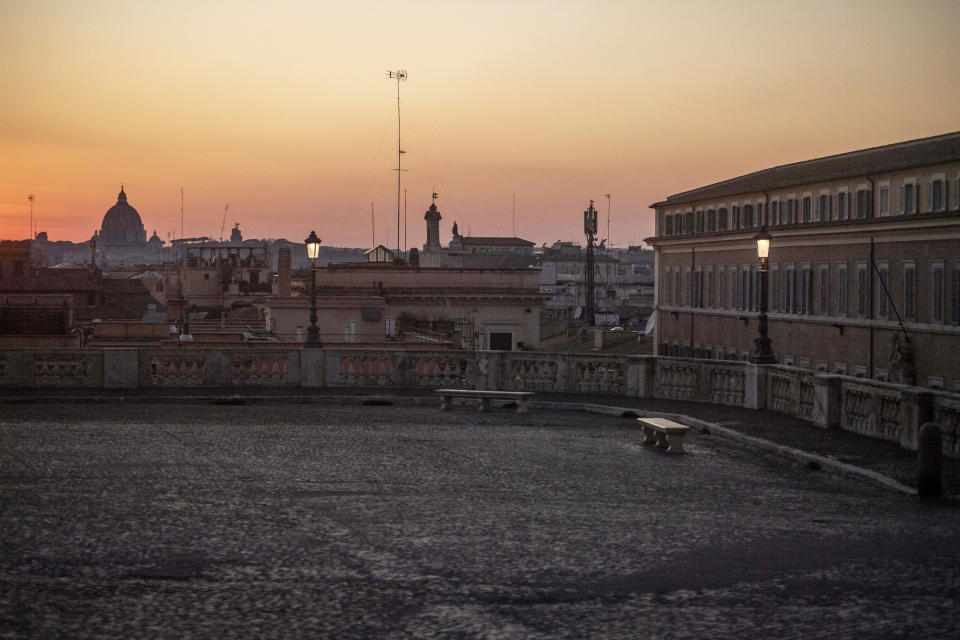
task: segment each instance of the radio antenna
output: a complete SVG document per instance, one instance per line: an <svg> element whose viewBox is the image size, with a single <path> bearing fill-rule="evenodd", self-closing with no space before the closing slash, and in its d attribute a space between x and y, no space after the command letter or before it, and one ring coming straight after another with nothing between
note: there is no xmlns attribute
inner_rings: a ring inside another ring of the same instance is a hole
<svg viewBox="0 0 960 640"><path fill-rule="evenodd" d="M388 70L386 73L388 79L395 79L397 84L397 107L398 129L398 144L397 179L397 255L400 255L400 209L401 187L401 172L405 170L401 166L401 161L402 155L406 152L402 149L401 142L401 122L400 99L400 83L406 80L408 75L406 70Z"/></svg>
<svg viewBox="0 0 960 640"><path fill-rule="evenodd" d="M605 196L608 201L607 224L607 230L606 239L608 248L612 248L612 243L610 237L610 221L611 199L611 194L607 193Z"/></svg>

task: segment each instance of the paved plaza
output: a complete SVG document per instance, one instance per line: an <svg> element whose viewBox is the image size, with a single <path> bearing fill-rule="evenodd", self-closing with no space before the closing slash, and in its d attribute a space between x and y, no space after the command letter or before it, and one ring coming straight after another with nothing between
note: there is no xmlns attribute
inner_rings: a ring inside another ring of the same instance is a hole
<svg viewBox="0 0 960 640"><path fill-rule="evenodd" d="M717 436L695 433L687 439L688 456L672 456L640 445L634 420L573 411L441 412L434 407L307 404L228 406L147 404L0 405L0 537L0 638L813 638L946 638L960 635L960 509L946 502L924 502L862 482L815 471Z"/></svg>

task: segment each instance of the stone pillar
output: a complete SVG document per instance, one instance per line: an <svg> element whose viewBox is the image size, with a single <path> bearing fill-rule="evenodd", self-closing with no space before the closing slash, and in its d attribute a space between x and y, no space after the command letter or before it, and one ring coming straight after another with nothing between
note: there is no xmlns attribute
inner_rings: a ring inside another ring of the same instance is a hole
<svg viewBox="0 0 960 640"><path fill-rule="evenodd" d="M746 362L743 363L745 376L744 383L744 407L751 409L766 409L767 403L767 378L766 373L768 365L759 365Z"/></svg>
<svg viewBox="0 0 960 640"><path fill-rule="evenodd" d="M814 403L812 421L818 426L825 428L835 428L840 426L841 412L841 379L832 375L815 375L814 380Z"/></svg>
<svg viewBox="0 0 960 640"><path fill-rule="evenodd" d="M104 349L103 354L103 372L104 388L132 389L138 387L139 367L138 349Z"/></svg>
<svg viewBox="0 0 960 640"><path fill-rule="evenodd" d="M932 393L914 388L906 388L901 391L902 404L899 443L902 447L911 450L917 450L919 443L919 431L922 424L933 420L934 398Z"/></svg>
<svg viewBox="0 0 960 640"><path fill-rule="evenodd" d="M649 398L653 396L654 366L656 360L656 356L637 356L627 358L627 395L632 397L645 398Z"/></svg>
<svg viewBox="0 0 960 640"><path fill-rule="evenodd" d="M918 496L923 497L929 497L933 498L940 497L942 493L942 434L938 424L931 422L926 422L921 428L919 434L918 459Z"/></svg>
<svg viewBox="0 0 960 640"><path fill-rule="evenodd" d="M314 388L327 386L328 356L326 349L305 348L300 350L299 367L299 379L301 387ZM330 361L338 365L340 360L335 356L329 356ZM338 367L333 373L339 373Z"/></svg>
<svg viewBox="0 0 960 640"><path fill-rule="evenodd" d="M478 352L480 359L486 362L486 390L498 390L503 388L500 386L502 377L506 375L502 370L506 365L506 361L499 352L493 351L486 351L482 352ZM478 368L485 365L478 364Z"/></svg>

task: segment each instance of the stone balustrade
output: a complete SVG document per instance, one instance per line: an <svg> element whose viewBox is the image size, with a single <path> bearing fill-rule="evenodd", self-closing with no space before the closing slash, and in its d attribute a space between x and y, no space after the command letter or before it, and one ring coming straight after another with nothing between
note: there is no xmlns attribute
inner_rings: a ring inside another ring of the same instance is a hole
<svg viewBox="0 0 960 640"><path fill-rule="evenodd" d="M917 449L919 426L930 420L942 425L944 452L948 456L960 458L960 394L931 390L777 365L763 366L742 362L643 356L516 352L362 349L263 349L191 348L0 350L0 388L107 389L210 387L339 387L491 389L609 395L711 403L757 409L767 409L809 421L823 428L839 428L895 442L908 449Z"/></svg>

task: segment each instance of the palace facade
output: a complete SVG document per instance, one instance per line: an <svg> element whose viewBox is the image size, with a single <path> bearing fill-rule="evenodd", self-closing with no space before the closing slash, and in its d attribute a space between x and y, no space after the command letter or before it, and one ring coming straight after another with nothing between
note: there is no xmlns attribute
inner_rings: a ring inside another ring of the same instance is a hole
<svg viewBox="0 0 960 640"><path fill-rule="evenodd" d="M761 274L754 236L764 224L772 237L768 273L769 334L779 364L940 388L960 389L960 197L960 131L775 167L676 194L650 206L656 213L656 236L647 240L656 251L656 341L661 355L748 360L756 336Z"/></svg>

